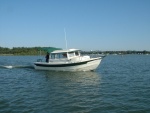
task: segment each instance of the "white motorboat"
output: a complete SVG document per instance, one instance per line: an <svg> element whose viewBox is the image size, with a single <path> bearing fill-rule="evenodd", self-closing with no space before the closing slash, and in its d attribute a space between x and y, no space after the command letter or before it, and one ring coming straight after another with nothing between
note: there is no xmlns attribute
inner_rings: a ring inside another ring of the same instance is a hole
<svg viewBox="0 0 150 113"><path fill-rule="evenodd" d="M48 62L43 61L41 60L37 60L37 62L34 62L34 68L38 70L45 70L62 71L94 71L99 65L102 59L102 57L92 58L89 57L91 56L83 56L80 54L80 50L78 49L68 49L66 50L54 50L54 51L50 53Z"/></svg>

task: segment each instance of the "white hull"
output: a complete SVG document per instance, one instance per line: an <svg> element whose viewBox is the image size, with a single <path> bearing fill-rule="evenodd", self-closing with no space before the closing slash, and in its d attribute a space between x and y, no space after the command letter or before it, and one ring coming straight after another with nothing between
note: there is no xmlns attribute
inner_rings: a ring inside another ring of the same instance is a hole
<svg viewBox="0 0 150 113"><path fill-rule="evenodd" d="M62 63L54 63L56 64L49 62L50 63L42 62L35 62L34 64L34 68L38 70L45 70L60 71L92 71L96 69L99 65L102 59L101 58L101 57L97 58L92 58L88 60L79 62L67 63L63 64L65 63L60 64Z"/></svg>

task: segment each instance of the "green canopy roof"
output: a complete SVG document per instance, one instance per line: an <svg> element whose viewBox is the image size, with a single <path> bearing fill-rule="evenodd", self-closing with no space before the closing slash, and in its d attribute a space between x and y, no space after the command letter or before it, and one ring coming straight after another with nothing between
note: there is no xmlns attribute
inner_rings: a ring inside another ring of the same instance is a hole
<svg viewBox="0 0 150 113"><path fill-rule="evenodd" d="M37 50L48 52L50 53L56 50L63 50L61 48L49 47L42 47Z"/></svg>

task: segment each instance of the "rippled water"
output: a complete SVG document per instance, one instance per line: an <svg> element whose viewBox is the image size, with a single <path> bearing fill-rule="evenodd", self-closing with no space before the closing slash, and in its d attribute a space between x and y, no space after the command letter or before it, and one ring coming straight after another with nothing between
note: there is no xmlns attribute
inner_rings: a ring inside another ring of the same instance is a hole
<svg viewBox="0 0 150 113"><path fill-rule="evenodd" d="M40 71L34 70L31 66L32 62L36 61L37 57L35 56L0 56L0 113L150 113L150 55L123 55L125 56L117 55L111 55L104 58L101 64L95 72L62 72L44 71ZM11 69L4 68L3 66L9 66L8 65L15 67Z"/></svg>

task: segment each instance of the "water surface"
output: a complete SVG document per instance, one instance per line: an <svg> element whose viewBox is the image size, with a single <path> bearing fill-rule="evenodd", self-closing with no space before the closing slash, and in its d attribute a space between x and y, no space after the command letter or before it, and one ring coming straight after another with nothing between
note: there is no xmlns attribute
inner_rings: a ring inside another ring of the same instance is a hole
<svg viewBox="0 0 150 113"><path fill-rule="evenodd" d="M64 72L44 71L40 71L32 69L32 62L36 61L37 56L0 56L0 113L149 113L150 111L150 73L150 55L123 55L125 56L117 55L110 55L105 57L100 65L95 72ZM3 66L9 66L8 65L15 67L11 69L4 68ZM30 66L25 68L24 66Z"/></svg>

